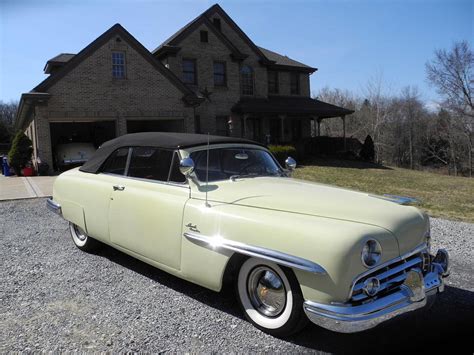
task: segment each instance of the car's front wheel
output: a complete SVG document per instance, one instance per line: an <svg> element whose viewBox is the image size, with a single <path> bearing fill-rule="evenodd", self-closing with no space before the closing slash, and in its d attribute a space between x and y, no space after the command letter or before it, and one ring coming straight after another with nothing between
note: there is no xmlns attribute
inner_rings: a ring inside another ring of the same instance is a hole
<svg viewBox="0 0 474 355"><path fill-rule="evenodd" d="M237 294L238 299L247 319L260 329L275 336L281 337L289 335L303 328L307 324L307 319L303 309L303 297L299 285L293 272L289 269L280 266L272 262L255 258L249 258L241 265L236 282Z"/></svg>
<svg viewBox="0 0 474 355"><path fill-rule="evenodd" d="M87 233L80 227L71 222L69 224L70 232L74 243L81 251L91 252L95 250L100 246L99 242L87 235Z"/></svg>

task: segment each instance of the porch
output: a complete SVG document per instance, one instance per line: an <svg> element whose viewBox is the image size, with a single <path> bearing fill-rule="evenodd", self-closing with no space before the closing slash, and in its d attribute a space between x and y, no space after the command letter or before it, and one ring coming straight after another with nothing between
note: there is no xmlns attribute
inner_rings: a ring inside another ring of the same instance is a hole
<svg viewBox="0 0 474 355"><path fill-rule="evenodd" d="M346 116L352 114L354 111L306 97L289 97L271 96L268 98L244 98L232 107L233 116L233 120L239 120L239 124L234 126L240 126L240 132L232 132L233 135L239 135L242 137L268 144L281 144L298 142L305 138L320 136L321 132L320 125L321 121L328 118L339 117L343 128L343 133L344 143L346 140L346 133L345 126Z"/></svg>

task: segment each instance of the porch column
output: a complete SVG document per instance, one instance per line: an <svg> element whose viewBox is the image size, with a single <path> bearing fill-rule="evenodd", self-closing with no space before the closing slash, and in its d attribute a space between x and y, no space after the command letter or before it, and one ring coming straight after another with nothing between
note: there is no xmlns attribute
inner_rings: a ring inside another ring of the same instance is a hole
<svg viewBox="0 0 474 355"><path fill-rule="evenodd" d="M280 121L280 135L279 140L280 138L280 143L283 143L285 140L284 126L285 122L286 115L279 115Z"/></svg>
<svg viewBox="0 0 474 355"><path fill-rule="evenodd" d="M344 147L344 151L348 150L347 149L346 144L346 129L345 116L346 115L342 116L341 117L343 124L343 135Z"/></svg>
<svg viewBox="0 0 474 355"><path fill-rule="evenodd" d="M247 125L246 121L249 115L245 114L244 114L242 118L242 123L241 132L242 138L246 138L247 136Z"/></svg>
<svg viewBox="0 0 474 355"><path fill-rule="evenodd" d="M321 134L320 129L321 129L320 126L322 119L318 117L317 120L317 135L319 138Z"/></svg>
<svg viewBox="0 0 474 355"><path fill-rule="evenodd" d="M51 137L51 129L49 119L49 115L45 107L36 107L35 112L35 118L34 118L36 127L37 139L37 155L41 160L43 162L49 164L49 169L48 173L53 173L53 157Z"/></svg>

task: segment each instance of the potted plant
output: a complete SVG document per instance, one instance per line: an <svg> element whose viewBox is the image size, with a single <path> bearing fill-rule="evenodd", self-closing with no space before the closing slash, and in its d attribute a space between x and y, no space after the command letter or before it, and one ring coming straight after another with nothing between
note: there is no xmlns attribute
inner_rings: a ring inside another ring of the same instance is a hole
<svg viewBox="0 0 474 355"><path fill-rule="evenodd" d="M33 167L31 161L26 164L26 165L22 170L22 175L25 176L33 176L35 172Z"/></svg>
<svg viewBox="0 0 474 355"><path fill-rule="evenodd" d="M23 132L19 131L15 136L13 140L11 148L8 154L8 158L10 165L14 170L17 175L21 175L22 168L26 167L31 161L31 157L33 152L32 143L31 141ZM31 172L28 169L27 173Z"/></svg>

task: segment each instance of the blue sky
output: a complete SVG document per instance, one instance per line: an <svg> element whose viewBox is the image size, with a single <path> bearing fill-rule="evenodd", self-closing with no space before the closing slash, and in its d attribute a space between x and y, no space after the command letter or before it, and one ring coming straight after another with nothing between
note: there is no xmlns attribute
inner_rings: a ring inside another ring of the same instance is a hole
<svg viewBox="0 0 474 355"><path fill-rule="evenodd" d="M468 40L473 47L474 35L474 2L469 0L386 0L357 1L353 0L280 1L219 1L219 3L257 45L276 51L319 69L311 78L312 92L316 93L323 87L347 89L359 94L363 94L367 80L381 72L389 90L396 92L406 85L414 85L419 88L425 102L438 101L437 92L426 83L424 63L433 56L433 51L438 48L449 48L454 41ZM120 23L146 47L151 50L180 28L214 3L214 1L91 0L0 0L0 101L19 100L21 94L30 90L46 77L42 72L46 61L61 52L77 53L115 23Z"/></svg>

